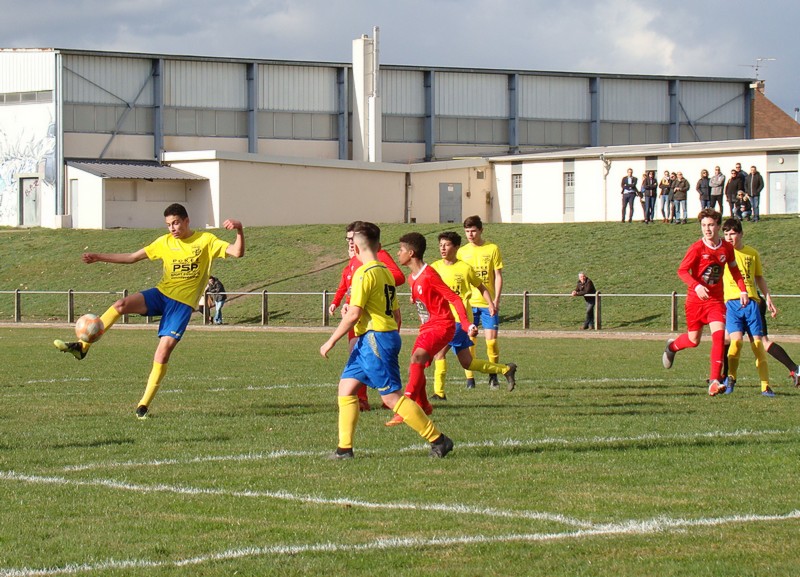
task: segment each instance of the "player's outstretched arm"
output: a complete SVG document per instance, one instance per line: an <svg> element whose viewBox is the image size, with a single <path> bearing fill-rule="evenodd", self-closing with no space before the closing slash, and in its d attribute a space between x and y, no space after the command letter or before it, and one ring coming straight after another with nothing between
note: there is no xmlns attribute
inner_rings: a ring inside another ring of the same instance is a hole
<svg viewBox="0 0 800 577"><path fill-rule="evenodd" d="M242 223L240 221L232 219L228 219L223 222L223 227L228 230L236 229L237 232L236 241L227 247L226 254L233 257L238 258L242 257L245 252L245 242Z"/></svg>
<svg viewBox="0 0 800 577"><path fill-rule="evenodd" d="M144 248L132 253L85 253L81 256L84 263L89 264L100 262L104 262L116 264L131 264L148 258Z"/></svg>

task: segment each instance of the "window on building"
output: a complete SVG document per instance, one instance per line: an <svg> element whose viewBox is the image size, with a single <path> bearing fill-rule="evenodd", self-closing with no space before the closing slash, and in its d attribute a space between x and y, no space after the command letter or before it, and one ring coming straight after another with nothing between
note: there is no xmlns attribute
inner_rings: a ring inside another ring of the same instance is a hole
<svg viewBox="0 0 800 577"><path fill-rule="evenodd" d="M512 177L512 215L517 215L522 214L522 205L523 201L522 186L522 174L513 174Z"/></svg>
<svg viewBox="0 0 800 577"><path fill-rule="evenodd" d="M570 215L574 214L575 202L574 203L575 180L575 176L574 172L564 172L564 197L563 199L564 215Z"/></svg>

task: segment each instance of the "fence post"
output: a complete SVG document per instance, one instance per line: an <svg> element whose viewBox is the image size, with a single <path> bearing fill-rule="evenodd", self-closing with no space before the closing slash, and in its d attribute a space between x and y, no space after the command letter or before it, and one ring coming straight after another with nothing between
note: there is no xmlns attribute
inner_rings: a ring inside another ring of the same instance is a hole
<svg viewBox="0 0 800 577"><path fill-rule="evenodd" d="M323 289L322 295L323 317L323 327L328 327L329 325L328 299L328 291Z"/></svg>
<svg viewBox="0 0 800 577"><path fill-rule="evenodd" d="M596 302L594 312L594 325L595 331L599 331L602 327L601 326L602 321L601 302L601 294L598 290L596 293Z"/></svg>
<svg viewBox="0 0 800 577"><path fill-rule="evenodd" d="M14 322L18 323L21 322L21 295L19 289L15 289L14 294Z"/></svg>
<svg viewBox="0 0 800 577"><path fill-rule="evenodd" d="M208 288L207 286L203 294L203 324L208 326L210 318L208 295Z"/></svg>
<svg viewBox="0 0 800 577"><path fill-rule="evenodd" d="M127 313L122 315L122 318L123 324L128 324L129 320L129 316ZM123 298L126 298L128 295L128 291L127 289L123 289L122 294Z"/></svg>
<svg viewBox="0 0 800 577"><path fill-rule="evenodd" d="M529 312L530 312L529 307L529 295L528 291L524 291L523 296L523 329L526 330L530 329Z"/></svg>
<svg viewBox="0 0 800 577"><path fill-rule="evenodd" d="M74 296L73 289L69 289L67 295L68 293L67 312L67 322L71 324L75 322L74 315Z"/></svg>
<svg viewBox="0 0 800 577"><path fill-rule="evenodd" d="M262 300L261 323L264 327L268 325L268 291L263 289L262 294Z"/></svg>
<svg viewBox="0 0 800 577"><path fill-rule="evenodd" d="M677 299L677 292L673 291L671 295L671 331L676 332L678 329L678 319L677 306L678 308Z"/></svg>

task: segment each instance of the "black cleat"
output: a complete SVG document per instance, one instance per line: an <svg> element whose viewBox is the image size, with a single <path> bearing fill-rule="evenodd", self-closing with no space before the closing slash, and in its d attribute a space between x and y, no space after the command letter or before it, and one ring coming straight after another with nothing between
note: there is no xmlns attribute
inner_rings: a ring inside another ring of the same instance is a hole
<svg viewBox="0 0 800 577"><path fill-rule="evenodd" d="M466 384L466 388L469 389L474 389L476 385L475 383L475 379L473 378L468 378Z"/></svg>
<svg viewBox="0 0 800 577"><path fill-rule="evenodd" d="M53 344L58 350L72 354L78 361L86 357L88 350L84 352L81 342L65 342L61 340L56 339Z"/></svg>
<svg viewBox="0 0 800 577"><path fill-rule="evenodd" d="M509 392L514 390L516 385L515 376L517 369L517 365L514 363L508 363L509 370L504 374L504 376L508 384L508 390Z"/></svg>
<svg viewBox="0 0 800 577"><path fill-rule="evenodd" d="M447 401L447 399L446 395L443 395L433 394L430 398L431 401Z"/></svg>
<svg viewBox="0 0 800 577"><path fill-rule="evenodd" d="M454 445L452 440L442 433L436 440L431 443L431 447L430 456L436 458L444 458L447 454L453 450Z"/></svg>
<svg viewBox="0 0 800 577"><path fill-rule="evenodd" d="M334 460L338 460L353 459L354 457L353 448L344 449L337 447L336 451L329 456L329 459Z"/></svg>
<svg viewBox="0 0 800 577"><path fill-rule="evenodd" d="M490 374L489 377L489 388L493 390L499 389L499 383L497 374Z"/></svg>
<svg viewBox="0 0 800 577"><path fill-rule="evenodd" d="M144 405L139 405L136 409L135 413L137 418L141 420L143 420L147 418L148 412L148 407Z"/></svg>

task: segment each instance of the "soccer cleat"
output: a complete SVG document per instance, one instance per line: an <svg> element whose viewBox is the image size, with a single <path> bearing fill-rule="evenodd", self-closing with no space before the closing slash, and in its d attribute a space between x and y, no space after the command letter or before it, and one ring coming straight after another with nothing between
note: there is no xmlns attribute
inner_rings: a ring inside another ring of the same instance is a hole
<svg viewBox="0 0 800 577"><path fill-rule="evenodd" d="M725 391L725 386L720 384L717 379L711 381L709 385L708 392L709 396L715 396Z"/></svg>
<svg viewBox="0 0 800 577"><path fill-rule="evenodd" d="M666 344L664 352L662 356L662 363L665 368L668 369L672 367L676 353L669 348L672 343L675 339L669 339Z"/></svg>
<svg viewBox="0 0 800 577"><path fill-rule="evenodd" d="M490 374L489 377L489 388L494 390L499 389L499 384L497 374Z"/></svg>
<svg viewBox="0 0 800 577"><path fill-rule="evenodd" d="M58 349L63 352L67 352L72 354L77 360L83 359L87 354L88 350L84 352L80 342L65 342L61 340L56 339L53 344Z"/></svg>
<svg viewBox="0 0 800 577"><path fill-rule="evenodd" d="M504 375L508 385L507 391L514 391L516 383L515 378L515 374L517 370L517 365L514 363L508 363L508 371Z"/></svg>
<svg viewBox="0 0 800 577"><path fill-rule="evenodd" d="M790 372L790 377L792 380L795 387L800 387L800 366L798 366L795 370Z"/></svg>
<svg viewBox="0 0 800 577"><path fill-rule="evenodd" d="M354 457L353 448L343 449L337 447L336 451L329 456L329 459L334 460L338 460L353 459Z"/></svg>
<svg viewBox="0 0 800 577"><path fill-rule="evenodd" d="M148 411L148 407L144 405L139 405L136 410L135 413L137 418L141 420L146 419L147 417Z"/></svg>
<svg viewBox="0 0 800 577"><path fill-rule="evenodd" d="M447 399L446 395L433 394L430 398L433 401L447 401Z"/></svg>
<svg viewBox="0 0 800 577"><path fill-rule="evenodd" d="M770 387L768 387L760 393L762 394L760 395L767 397L775 397L775 393L774 392Z"/></svg>
<svg viewBox="0 0 800 577"><path fill-rule="evenodd" d="M443 458L453 450L454 445L452 440L442 433L436 440L431 443L430 457Z"/></svg>
<svg viewBox="0 0 800 577"><path fill-rule="evenodd" d="M724 383L725 389L724 394L731 394L734 392L734 388L737 380L729 376L725 379Z"/></svg>
<svg viewBox="0 0 800 577"><path fill-rule="evenodd" d="M371 410L370 404L369 404L368 400L364 399L359 399L359 411L363 412L367 412Z"/></svg>
<svg viewBox="0 0 800 577"><path fill-rule="evenodd" d="M474 378L468 378L466 384L466 388L469 389L474 389L476 385L475 382Z"/></svg>
<svg viewBox="0 0 800 577"><path fill-rule="evenodd" d="M396 426L401 424L405 421L404 420L402 416L398 414L395 414L390 420L385 423L386 428L387 427L391 427Z"/></svg>

